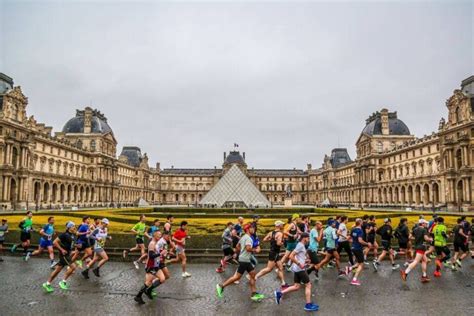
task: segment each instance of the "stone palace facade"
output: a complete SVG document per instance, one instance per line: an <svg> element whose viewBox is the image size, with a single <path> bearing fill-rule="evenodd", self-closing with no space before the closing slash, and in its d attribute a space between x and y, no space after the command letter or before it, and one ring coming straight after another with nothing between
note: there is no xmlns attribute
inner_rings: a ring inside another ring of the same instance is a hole
<svg viewBox="0 0 474 316"><path fill-rule="evenodd" d="M273 205L283 205L288 190L294 205L319 205L323 204L366 207L446 208L450 210L474 210L472 203L474 181L474 76L465 79L446 102L447 118L440 121L438 131L418 139L411 135L409 129L396 113L384 109L371 115L356 142L357 156L353 161L345 148L333 149L330 156L325 157L321 168L313 168L309 163L306 169L254 169L247 166L245 154L235 150L224 154L222 167L205 169L160 168L159 162L151 168L147 156L137 147L126 145L117 156L117 141L105 115L89 107L76 111L76 115L65 124L61 132L52 133L52 128L36 121L33 116L28 117L26 113L28 99L10 77L0 73L0 209L26 209L84 207L100 207L134 205L138 203L198 205L203 197L233 165L237 165Z"/></svg>

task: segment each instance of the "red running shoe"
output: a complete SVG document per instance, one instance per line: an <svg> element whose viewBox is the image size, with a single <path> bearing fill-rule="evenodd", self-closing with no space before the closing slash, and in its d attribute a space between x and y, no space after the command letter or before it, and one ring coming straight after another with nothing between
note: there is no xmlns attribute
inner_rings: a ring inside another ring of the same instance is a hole
<svg viewBox="0 0 474 316"><path fill-rule="evenodd" d="M434 271L434 277L441 277L441 272L439 271Z"/></svg>

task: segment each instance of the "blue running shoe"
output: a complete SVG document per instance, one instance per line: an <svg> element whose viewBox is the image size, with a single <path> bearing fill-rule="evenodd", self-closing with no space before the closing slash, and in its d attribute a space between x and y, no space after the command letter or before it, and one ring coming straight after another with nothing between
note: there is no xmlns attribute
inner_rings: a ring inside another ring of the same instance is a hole
<svg viewBox="0 0 474 316"><path fill-rule="evenodd" d="M319 310L319 306L317 304L309 303L305 305L304 310L307 311L317 311Z"/></svg>
<svg viewBox="0 0 474 316"><path fill-rule="evenodd" d="M275 302L278 304L280 304L282 297L282 292L278 290L275 290L274 293L275 298Z"/></svg>

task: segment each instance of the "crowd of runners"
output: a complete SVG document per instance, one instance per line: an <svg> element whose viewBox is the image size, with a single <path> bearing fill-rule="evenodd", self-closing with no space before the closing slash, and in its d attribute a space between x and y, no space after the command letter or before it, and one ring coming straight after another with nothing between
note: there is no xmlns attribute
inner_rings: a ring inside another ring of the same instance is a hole
<svg viewBox="0 0 474 316"><path fill-rule="evenodd" d="M223 298L225 288L239 283L246 271L251 300L259 302L266 297L257 291L257 281L274 270L280 284L274 292L275 303L280 304L285 296L304 287L305 293L304 311L317 311L320 307L312 301L312 283L310 277L314 273L314 281L318 282L320 269L335 268L335 277L348 280L351 285L360 286L360 275L365 267L377 272L387 256L390 261L392 270L400 270L401 279L405 281L417 265L421 265L421 282L430 282L427 267L434 260L434 277L441 277L443 268L454 270L462 269L464 259L469 255L474 259L474 249L469 251L469 242L474 243L474 219L469 223L465 216L460 217L453 229L448 230L443 217L434 215L428 222L423 216L410 228L406 219L402 217L395 228L390 218L385 218L382 225L378 227L374 216L359 218L348 228L348 216L329 217L326 222L311 221L309 216L294 214L286 222L275 221L275 228L260 239L257 233L259 216L255 215L247 224L241 216L234 222L228 222L222 235L222 245L223 257L216 269L216 273L224 273L230 264L238 266L235 273L223 282L216 285L217 298ZM109 220L105 218L91 218L85 215L80 224L68 221L63 229L56 235L54 217L50 216L39 232L40 240L37 250L31 250L31 234L36 231L33 226L33 214L30 210L20 224L20 243L12 246L10 251L14 252L21 247L25 261L44 252L48 253L52 271L42 288L48 293L54 292L52 281L65 269L63 276L58 284L62 290L70 289L68 280L79 268L84 279L89 279L89 270L97 277L101 276L100 270L109 260L105 247L106 241L112 238L108 232ZM157 219L148 228L145 215L141 215L138 223L129 229L135 235L135 247L123 251L124 259L136 251L136 259L132 261L136 269L145 268L144 284L133 299L139 304L145 304L143 295L152 300L157 295L155 289L171 277L167 265L180 262L184 279L192 276L187 270L186 240L190 238L187 232L188 221L181 221L178 228L173 227L174 217L170 214L163 225ZM257 272L256 268L258 263L256 255L262 251L261 243L269 243L268 261L265 267ZM2 253L5 236L8 232L8 222L3 218L0 227L0 254ZM293 272L293 284L286 284L285 272ZM402 268L395 260L398 255L405 261ZM452 236L453 252L448 246L448 240ZM342 252L347 256L347 263L343 263ZM55 260L54 248L58 253L58 260Z"/></svg>

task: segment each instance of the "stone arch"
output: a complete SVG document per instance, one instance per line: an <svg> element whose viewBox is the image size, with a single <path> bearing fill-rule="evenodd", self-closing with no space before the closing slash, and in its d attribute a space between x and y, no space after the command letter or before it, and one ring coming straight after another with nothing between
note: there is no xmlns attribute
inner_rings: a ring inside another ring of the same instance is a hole
<svg viewBox="0 0 474 316"><path fill-rule="evenodd" d="M38 181L37 180L34 184L34 195L33 197L36 204L40 204L39 203L41 200L41 183Z"/></svg>
<svg viewBox="0 0 474 316"><path fill-rule="evenodd" d="M13 209L16 209L16 204L18 200L18 194L17 181L13 178L11 178L10 183L10 194L9 199L11 203Z"/></svg>
<svg viewBox="0 0 474 316"><path fill-rule="evenodd" d="M64 184L61 184L60 187L60 203L62 203L62 205L65 201L66 191L65 193L66 189L66 188Z"/></svg>
<svg viewBox="0 0 474 316"><path fill-rule="evenodd" d="M400 191L400 202L403 204L407 203L406 200L406 191L405 186L401 186Z"/></svg>
<svg viewBox="0 0 474 316"><path fill-rule="evenodd" d="M395 187L394 190L394 202L395 204L399 204L401 203L399 195L399 187Z"/></svg>
<svg viewBox="0 0 474 316"><path fill-rule="evenodd" d="M49 201L50 186L48 182L45 182L43 186L43 203L48 203Z"/></svg>
<svg viewBox="0 0 474 316"><path fill-rule="evenodd" d="M428 184L426 182L423 186L423 192L422 197L424 207L429 205L431 201L430 194L430 189Z"/></svg>
<svg viewBox="0 0 474 316"><path fill-rule="evenodd" d="M411 185L409 185L407 189L408 200L408 204L411 205L415 202L414 201L413 196L414 198L413 186Z"/></svg>
<svg viewBox="0 0 474 316"><path fill-rule="evenodd" d="M464 187L463 182L462 180L459 180L456 187L456 199L459 206L464 203L464 195L463 191Z"/></svg>
<svg viewBox="0 0 474 316"><path fill-rule="evenodd" d="M58 187L57 183L53 183L52 187L51 198L52 203L56 203L58 198Z"/></svg>
<svg viewBox="0 0 474 316"><path fill-rule="evenodd" d="M14 169L17 169L18 167L18 150L16 146L13 146L12 149L12 164Z"/></svg>
<svg viewBox="0 0 474 316"><path fill-rule="evenodd" d="M456 170L458 170L462 167L463 163L462 154L462 150L459 148L460 149L456 150L455 156Z"/></svg>
<svg viewBox="0 0 474 316"><path fill-rule="evenodd" d="M439 184L436 182L434 182L432 186L433 202L434 205L438 204L440 200L439 197Z"/></svg>
<svg viewBox="0 0 474 316"><path fill-rule="evenodd" d="M418 205L422 203L421 196L421 187L418 183L415 187L415 204Z"/></svg>

